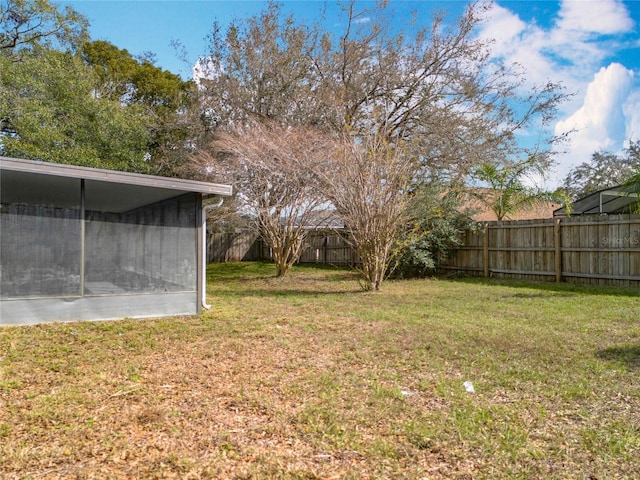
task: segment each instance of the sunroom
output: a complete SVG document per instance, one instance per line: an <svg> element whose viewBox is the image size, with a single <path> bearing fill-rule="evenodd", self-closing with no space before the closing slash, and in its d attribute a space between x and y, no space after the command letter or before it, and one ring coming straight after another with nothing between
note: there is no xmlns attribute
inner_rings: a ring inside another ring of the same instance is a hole
<svg viewBox="0 0 640 480"><path fill-rule="evenodd" d="M0 325L31 324L45 322L154 317L200 313L205 301L205 251L206 213L231 194L231 186L203 182L0 157Z"/></svg>

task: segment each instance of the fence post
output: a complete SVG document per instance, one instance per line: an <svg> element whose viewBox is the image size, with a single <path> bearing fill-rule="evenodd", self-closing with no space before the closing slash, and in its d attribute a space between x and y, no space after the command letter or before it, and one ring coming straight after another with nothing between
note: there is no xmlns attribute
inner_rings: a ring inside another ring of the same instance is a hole
<svg viewBox="0 0 640 480"><path fill-rule="evenodd" d="M562 260L561 237L561 218L556 218L554 225L554 236L555 258L555 272L556 282L561 282L562 276Z"/></svg>
<svg viewBox="0 0 640 480"><path fill-rule="evenodd" d="M483 239L483 274L484 278L489 278L489 240L488 227L488 223L485 222L484 226Z"/></svg>

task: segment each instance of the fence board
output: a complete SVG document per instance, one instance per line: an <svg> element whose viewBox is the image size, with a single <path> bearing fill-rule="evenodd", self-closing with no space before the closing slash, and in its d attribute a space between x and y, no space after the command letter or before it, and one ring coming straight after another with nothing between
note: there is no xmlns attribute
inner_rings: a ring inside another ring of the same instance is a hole
<svg viewBox="0 0 640 480"><path fill-rule="evenodd" d="M214 262L243 261L259 260L262 256L259 250L260 248L257 234L251 231L243 231L234 233L209 233L207 236L207 262Z"/></svg>
<svg viewBox="0 0 640 480"><path fill-rule="evenodd" d="M207 262L213 262L271 260L271 249L253 231L242 231L238 233L209 233L207 237ZM356 254L346 239L342 236L333 232L318 231L310 233L307 239L308 246L303 252L297 263L310 263L340 265L355 265L359 261Z"/></svg>
<svg viewBox="0 0 640 480"><path fill-rule="evenodd" d="M306 242L310 245L302 254L298 263L307 263L339 265L355 265L358 261L357 256L345 237L337 233L329 231L317 231L309 234Z"/></svg>
<svg viewBox="0 0 640 480"><path fill-rule="evenodd" d="M464 232L464 247L455 252L437 267L441 270L467 274L532 280L563 281L574 283L622 286L640 286L640 215L615 215L611 216L587 216L553 219L500 222L489 222L486 226L486 232Z"/></svg>

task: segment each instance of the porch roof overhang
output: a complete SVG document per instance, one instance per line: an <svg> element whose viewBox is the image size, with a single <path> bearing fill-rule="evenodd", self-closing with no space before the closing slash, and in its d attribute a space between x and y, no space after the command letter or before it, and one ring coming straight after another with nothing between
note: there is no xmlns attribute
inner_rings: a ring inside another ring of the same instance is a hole
<svg viewBox="0 0 640 480"><path fill-rule="evenodd" d="M0 180L4 191L21 200L27 202L33 197L38 195L38 190L43 189L58 191L61 203L65 203L65 189L57 187L67 184L63 179L75 179L89 181L92 187L87 196L87 206L108 206L109 211L120 212L144 205L168 199L186 193L200 193L205 198L230 196L233 188L229 185L182 179L86 167L4 157L0 156Z"/></svg>

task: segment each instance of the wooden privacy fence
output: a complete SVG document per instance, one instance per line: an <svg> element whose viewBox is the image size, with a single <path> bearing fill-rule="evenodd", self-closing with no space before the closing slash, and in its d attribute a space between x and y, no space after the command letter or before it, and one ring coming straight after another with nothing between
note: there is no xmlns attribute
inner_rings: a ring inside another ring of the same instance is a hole
<svg viewBox="0 0 640 480"><path fill-rule="evenodd" d="M608 216L587 216L534 220L490 222L478 231L468 231L464 233L463 245L437 267L443 272L452 271L476 276L509 278L620 286L640 286L640 215L612 215Z"/></svg>
<svg viewBox="0 0 640 480"><path fill-rule="evenodd" d="M355 265L359 261L357 255L352 247L342 235L329 231L315 231L310 233L307 239L309 246L302 254L298 263L310 263L334 265Z"/></svg>
<svg viewBox="0 0 640 480"><path fill-rule="evenodd" d="M207 237L207 262L252 261L268 260L272 258L269 246L252 231L243 231L236 233L209 233ZM355 265L358 261L357 255L350 245L343 236L332 231L324 231L320 230L311 232L307 239L308 247L301 256L297 263L308 263L338 265Z"/></svg>
<svg viewBox="0 0 640 480"><path fill-rule="evenodd" d="M260 244L257 234L251 231L246 231L242 231L233 233L208 233L207 238L207 262L211 263L216 262L249 261L253 261L262 260Z"/></svg>

